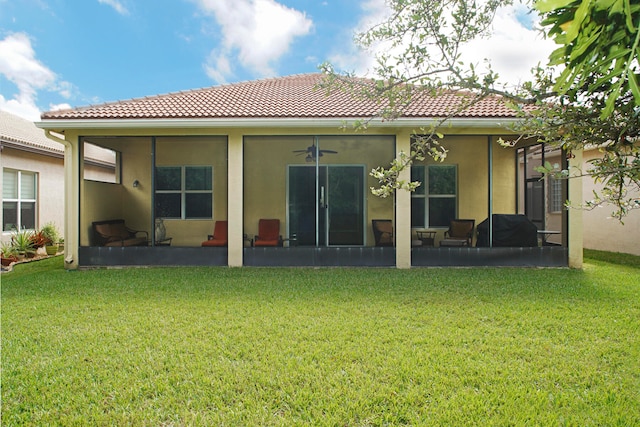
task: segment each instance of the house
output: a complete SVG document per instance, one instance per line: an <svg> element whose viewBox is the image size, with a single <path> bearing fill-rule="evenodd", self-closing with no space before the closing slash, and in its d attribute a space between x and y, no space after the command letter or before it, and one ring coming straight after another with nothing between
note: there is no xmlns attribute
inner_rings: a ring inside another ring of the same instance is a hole
<svg viewBox="0 0 640 427"><path fill-rule="evenodd" d="M63 146L47 138L43 130L37 128L32 122L4 111L0 111L0 153L2 168L2 242L8 242L15 229L34 229L48 222L53 222L61 230L64 223L64 179Z"/></svg>
<svg viewBox="0 0 640 427"><path fill-rule="evenodd" d="M489 98L448 120L441 130L449 156L442 163L427 159L402 172L400 179L420 179L424 184L415 192L397 191L394 197L380 198L368 191L378 183L368 174L372 169L388 165L401 151L410 152L412 137L461 102L456 94L416 96L403 116L394 121L370 120L367 132L343 129L344 121L374 117L380 108L375 102L356 98L339 91L328 96L316 88L323 78L322 74L305 74L225 85L66 110L45 113L37 126L60 135L65 146L66 186L66 268L118 265L349 266L393 266L397 267L469 265L582 266L581 215L564 210L555 236L560 244L513 247L495 247L491 238L487 247L477 247L475 237L469 246L446 246L443 241L451 219L472 219L475 226L495 214L530 215L540 195L528 168L520 175L517 161L535 155L536 145L504 148L498 143L499 136L512 137L505 125L518 119L500 98ZM95 223L122 219L128 228L145 232L149 242L143 246L101 245ZM116 164L115 182L89 179L82 155L90 146L112 151ZM255 245L261 220L274 219L277 234L275 247ZM220 247L200 246L214 230L216 221L227 221L228 245ZM377 247L371 220L392 221L387 245ZM581 183L577 180L560 186L561 195L581 201ZM155 236L156 219L161 219L166 236ZM579 152L570 162L580 162Z"/></svg>
<svg viewBox="0 0 640 427"><path fill-rule="evenodd" d="M0 111L0 156L2 167L2 236L1 241L8 242L15 230L40 228L44 224L51 222L63 233L65 224L64 145L48 138L43 130L36 127L34 123L5 111ZM115 176L115 163L104 150L97 148L88 153L86 161L86 173L89 178Z"/></svg>
<svg viewBox="0 0 640 427"><path fill-rule="evenodd" d="M614 209L610 206L603 206L583 211L584 231L584 247L590 249L626 253L640 256L640 211L636 210L631 212L624 218L622 223L617 219L610 216ZM583 193L585 200L593 199L593 191L600 193L603 187L602 183L595 183L593 179L584 179ZM585 164L582 170L586 172L589 168L588 161L600 157L601 153L595 146L585 150L583 156ZM640 190L629 187L629 196L640 200Z"/></svg>

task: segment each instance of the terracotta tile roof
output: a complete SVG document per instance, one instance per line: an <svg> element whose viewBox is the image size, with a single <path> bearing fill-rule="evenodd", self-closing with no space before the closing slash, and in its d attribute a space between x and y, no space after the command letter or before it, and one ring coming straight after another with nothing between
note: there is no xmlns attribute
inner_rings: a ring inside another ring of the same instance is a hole
<svg viewBox="0 0 640 427"><path fill-rule="evenodd" d="M355 98L345 92L335 92L326 97L325 91L316 88L324 76L317 73L291 76L238 83L90 106L44 113L41 118L46 120L65 119L117 119L226 118L348 118L369 117L376 116L381 107L373 101ZM460 102L460 97L450 93L435 98L425 94L416 97L403 116L409 118L421 118L446 117L448 111ZM498 98L492 98L483 101L457 116L471 118L496 118L515 117L514 112L510 109Z"/></svg>
<svg viewBox="0 0 640 427"><path fill-rule="evenodd" d="M8 143L13 143L19 146L29 147L35 149L47 152L62 154L65 146L46 137L45 132L41 129L37 128L33 122L4 111L0 111L0 141Z"/></svg>

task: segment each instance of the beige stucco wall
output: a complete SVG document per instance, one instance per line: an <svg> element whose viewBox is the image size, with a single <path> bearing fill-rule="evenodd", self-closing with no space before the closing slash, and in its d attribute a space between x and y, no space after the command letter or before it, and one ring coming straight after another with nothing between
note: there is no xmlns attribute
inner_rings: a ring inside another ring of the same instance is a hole
<svg viewBox="0 0 640 427"><path fill-rule="evenodd" d="M111 138L103 140L96 138L93 143L120 152L123 164L120 183L102 182L86 179L81 179L80 232L80 245L85 246L91 244L91 222L96 221L115 219L124 219L127 226L134 229L150 232L153 227L150 223L151 179L151 138ZM135 180L139 180L140 184L137 188L132 186ZM87 174L88 177L95 178L94 174ZM81 175L85 177L83 170Z"/></svg>
<svg viewBox="0 0 640 427"><path fill-rule="evenodd" d="M259 218L278 218L281 222L281 235L287 236L287 173L289 165L309 165L305 160L305 153L299 154L293 150L305 149L314 143L314 134L300 136L245 136L244 147L244 232L250 236L257 234ZM375 179L367 175L371 169L389 164L394 157L395 137L387 135L320 135L318 139L320 148L337 151L337 154L326 154L320 158L319 164L348 165L363 166L363 172L366 176L364 193L365 201L365 228L366 232L365 245L374 245L373 233L370 226L371 220L381 218L394 219L393 198L382 199L371 195L369 188L376 185Z"/></svg>
<svg viewBox="0 0 640 427"><path fill-rule="evenodd" d="M95 137L90 138L92 142L119 152L122 162L121 182L117 184L83 180L81 218L81 246L90 244L91 223L95 221L122 218L129 227L148 232L150 237L153 227L151 220L152 180L152 139L148 137L105 138ZM156 138L156 165L161 166L208 165L213 166L214 214L213 220L186 220L168 219L164 221L168 237L173 237L172 246L199 246L213 231L215 220L227 219L227 150L225 137L196 137L173 136ZM134 181L138 181L138 187L133 186Z"/></svg>
<svg viewBox="0 0 640 427"><path fill-rule="evenodd" d="M498 141L498 137L494 136L492 140L493 178L493 203L492 208L494 214L511 214L516 213L517 200L516 187L516 172L515 149L502 147Z"/></svg>
<svg viewBox="0 0 640 427"><path fill-rule="evenodd" d="M225 137L158 137L156 144L156 165L161 166L180 166L184 165L203 166L213 166L213 220L178 220L168 219L164 221L168 236L173 238L172 245L179 246L198 246L207 239L207 235L212 234L216 220L227 220L227 141Z"/></svg>
<svg viewBox="0 0 640 427"><path fill-rule="evenodd" d="M91 242L91 223L94 221L124 218L123 197L123 187L117 184L85 180L81 185L84 203L82 205L82 218L80 226L80 246L88 246Z"/></svg>
<svg viewBox="0 0 640 427"><path fill-rule="evenodd" d="M465 219L474 219L476 225L488 217L489 207L488 191L489 185L488 176L489 140L486 135L478 136L471 135L467 136L445 136L441 143L448 151L446 158L441 163L429 158L421 162L416 162L417 165L436 164L442 164L457 165L458 175L458 218ZM497 142L497 138L492 138L493 186L493 213L515 213L516 199L515 182L516 178L514 153L514 149L501 147ZM436 243L443 238L445 228L436 235Z"/></svg>
<svg viewBox="0 0 640 427"><path fill-rule="evenodd" d="M63 158L55 157L18 150L5 146L0 153L0 165L4 168L34 172L38 173L37 215L36 222L37 228L49 222L54 223L62 235L64 231L64 165ZM10 241L11 232L2 232L2 242ZM3 179L0 175L0 186Z"/></svg>
<svg viewBox="0 0 640 427"><path fill-rule="evenodd" d="M583 210L584 237L584 248L640 255L640 210L635 210L623 219L624 224L610 216L614 209L610 206L604 206L590 210ZM599 192L602 188L602 184L596 184L592 178L586 176L583 180L583 193L585 201L593 198L594 189ZM599 156L598 150L584 151L585 173L588 168L586 162ZM636 191L629 196L640 198L640 192Z"/></svg>

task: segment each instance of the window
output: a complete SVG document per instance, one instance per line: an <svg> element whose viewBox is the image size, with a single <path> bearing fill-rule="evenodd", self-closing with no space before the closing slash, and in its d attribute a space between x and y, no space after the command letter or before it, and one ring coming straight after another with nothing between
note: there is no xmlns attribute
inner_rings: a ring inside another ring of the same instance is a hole
<svg viewBox="0 0 640 427"><path fill-rule="evenodd" d="M32 172L4 169L3 172L3 231L8 231L26 229L35 229L36 219L37 174Z"/></svg>
<svg viewBox="0 0 640 427"><path fill-rule="evenodd" d="M562 180L554 178L550 176L546 179L548 179L548 206L549 212L561 212L563 208L562 187Z"/></svg>
<svg viewBox="0 0 640 427"><path fill-rule="evenodd" d="M213 175L211 166L170 166L166 167L156 167L156 188L155 213L156 217L179 219L211 219L213 210Z"/></svg>
<svg viewBox="0 0 640 427"><path fill-rule="evenodd" d="M418 228L435 227L445 227L449 225L450 220L456 218L457 196L457 165L429 165L427 166L412 166L411 171L411 181L418 181L422 183L412 194L412 227Z"/></svg>

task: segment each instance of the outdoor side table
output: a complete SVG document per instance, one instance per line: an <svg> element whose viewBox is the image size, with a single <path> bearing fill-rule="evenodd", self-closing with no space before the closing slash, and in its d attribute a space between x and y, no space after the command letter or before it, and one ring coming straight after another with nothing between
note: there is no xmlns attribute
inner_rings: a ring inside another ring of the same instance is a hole
<svg viewBox="0 0 640 427"><path fill-rule="evenodd" d="M432 247L434 246L435 238L437 231L438 230L430 229L426 229L422 230L416 230L417 239L421 241L423 247L428 246Z"/></svg>

